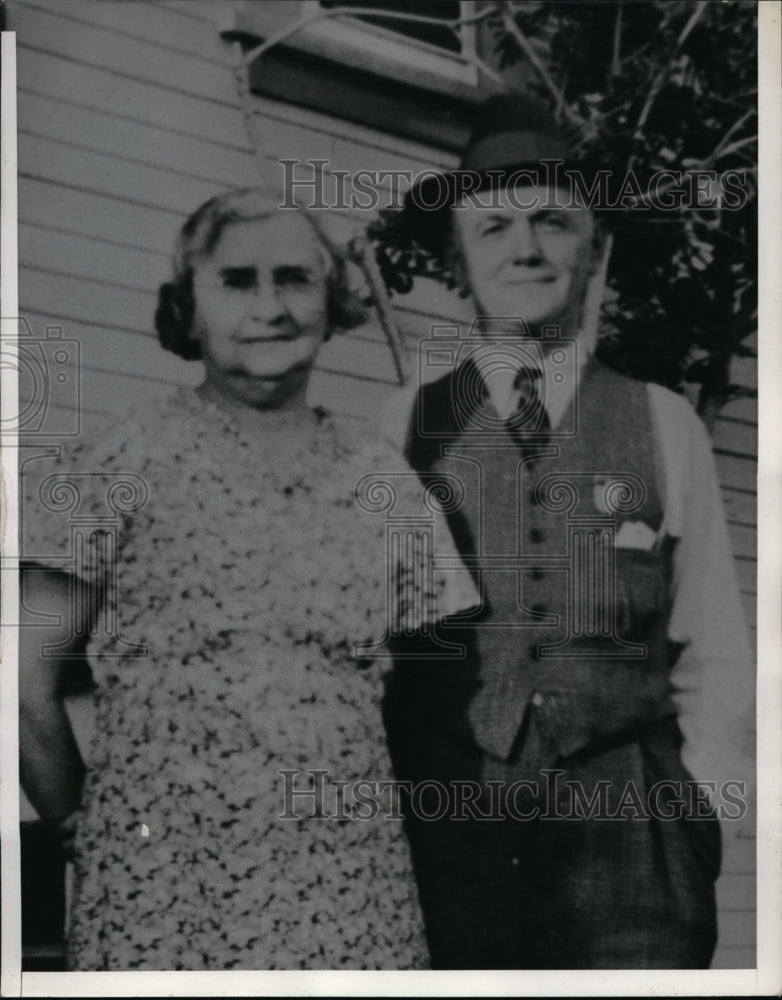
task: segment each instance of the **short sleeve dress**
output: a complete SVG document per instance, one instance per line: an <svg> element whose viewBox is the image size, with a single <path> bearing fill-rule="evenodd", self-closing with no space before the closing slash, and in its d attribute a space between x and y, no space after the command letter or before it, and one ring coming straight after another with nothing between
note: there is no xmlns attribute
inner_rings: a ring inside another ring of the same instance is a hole
<svg viewBox="0 0 782 1000"><path fill-rule="evenodd" d="M434 515L420 500L416 476L398 473L398 460L325 419L301 436L283 422L251 435L233 417L191 391L181 390L162 405L131 417L95 448L81 448L60 464L40 462L28 469L24 543L26 558L105 582L109 596L88 653L96 685L96 725L77 831L74 898L68 943L70 968L79 970L402 969L426 967L426 951L412 870L394 794L380 713L383 664L355 658L355 644L375 640L387 626L389 595L387 510L367 474L393 472L396 493L425 522ZM458 573L445 583L439 574L425 613L438 616L469 606L474 595ZM358 483L366 487L364 502L355 500Z"/></svg>

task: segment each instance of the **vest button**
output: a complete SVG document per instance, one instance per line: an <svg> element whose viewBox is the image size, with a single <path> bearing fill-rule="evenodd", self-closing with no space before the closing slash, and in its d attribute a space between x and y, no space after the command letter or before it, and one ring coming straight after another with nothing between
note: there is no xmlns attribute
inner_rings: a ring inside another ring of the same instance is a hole
<svg viewBox="0 0 782 1000"><path fill-rule="evenodd" d="M541 693L536 691L531 698L531 702L535 707L539 707L543 704L545 699Z"/></svg>
<svg viewBox="0 0 782 1000"><path fill-rule="evenodd" d="M544 539L544 534L541 529L534 527L529 531L529 536L530 540L534 543L541 543Z"/></svg>

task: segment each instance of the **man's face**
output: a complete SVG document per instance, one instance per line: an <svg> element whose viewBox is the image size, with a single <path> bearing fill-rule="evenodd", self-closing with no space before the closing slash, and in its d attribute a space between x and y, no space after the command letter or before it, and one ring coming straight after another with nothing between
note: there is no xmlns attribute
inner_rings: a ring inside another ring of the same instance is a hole
<svg viewBox="0 0 782 1000"><path fill-rule="evenodd" d="M594 270L597 256L594 219L590 210L583 207L543 207L549 202L565 202L565 192L553 198L548 188L541 186L526 186L509 193L506 188L494 193L492 208L470 203L452 213L459 252L469 285L479 309L485 316L520 317L534 332L544 324L560 325L564 334L572 335L578 326L588 278Z"/></svg>
<svg viewBox="0 0 782 1000"><path fill-rule="evenodd" d="M308 224L295 213L283 212L272 217L230 224L223 230L212 253L194 266L195 315L193 332L201 344L207 378L220 393L240 404L272 408L302 389L326 331L327 293L327 266L325 256Z"/></svg>

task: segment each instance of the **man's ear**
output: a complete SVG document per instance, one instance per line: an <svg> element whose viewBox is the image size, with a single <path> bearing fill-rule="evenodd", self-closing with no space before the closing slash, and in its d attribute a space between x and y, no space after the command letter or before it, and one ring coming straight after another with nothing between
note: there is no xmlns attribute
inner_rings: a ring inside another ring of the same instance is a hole
<svg viewBox="0 0 782 1000"><path fill-rule="evenodd" d="M608 267L612 244L611 236L603 225L596 223L590 247L590 262L580 320L583 347L589 352L593 350L596 342L600 313L605 291Z"/></svg>
<svg viewBox="0 0 782 1000"><path fill-rule="evenodd" d="M601 219L595 219L593 232L590 243L590 261L589 272L592 276L602 268L604 255L607 249L608 233L604 223Z"/></svg>
<svg viewBox="0 0 782 1000"><path fill-rule="evenodd" d="M446 267L450 270L461 296L464 297L471 293L470 281L458 237L452 227L444 241L442 257Z"/></svg>

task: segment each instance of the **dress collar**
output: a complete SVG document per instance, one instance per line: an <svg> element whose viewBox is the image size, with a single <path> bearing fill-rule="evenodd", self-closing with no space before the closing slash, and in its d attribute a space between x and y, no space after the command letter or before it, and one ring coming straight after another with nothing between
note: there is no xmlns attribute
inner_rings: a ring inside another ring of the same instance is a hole
<svg viewBox="0 0 782 1000"><path fill-rule="evenodd" d="M542 375L542 397L551 428L557 428L574 396L586 362L591 354L581 337L562 341L562 342L540 353L541 360L538 365ZM514 381L517 373L507 361L503 364L497 364L498 355L497 346L490 344L480 344L471 354L471 358L481 376L487 399L500 417L507 418L515 411L518 399L518 390L514 389Z"/></svg>

